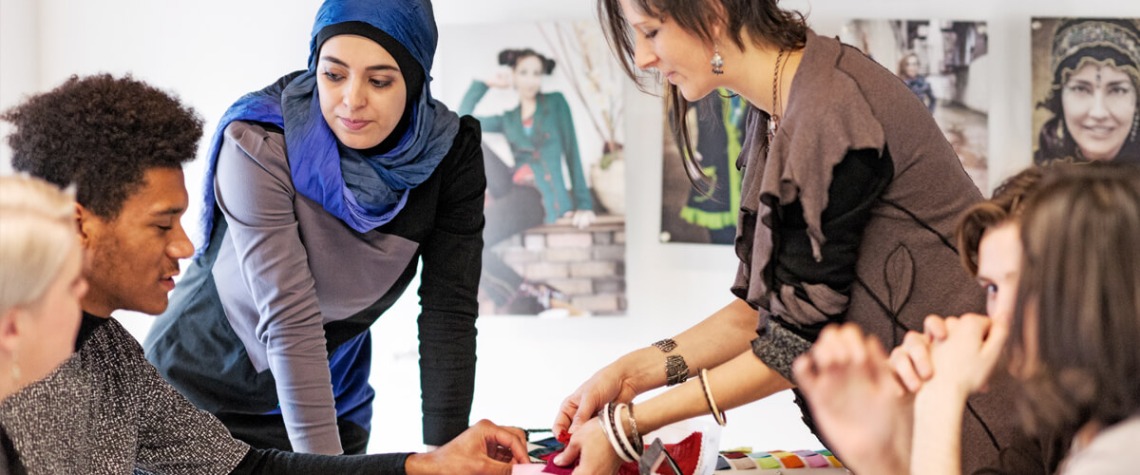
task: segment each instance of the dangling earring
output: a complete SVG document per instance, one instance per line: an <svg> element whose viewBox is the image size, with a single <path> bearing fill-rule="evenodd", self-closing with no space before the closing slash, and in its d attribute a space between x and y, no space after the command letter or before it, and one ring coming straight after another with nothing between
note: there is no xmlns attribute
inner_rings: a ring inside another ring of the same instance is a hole
<svg viewBox="0 0 1140 475"><path fill-rule="evenodd" d="M713 74L720 75L724 74L723 65L724 67L724 62L723 58L719 52L719 48L714 45L714 53L710 61L711 69Z"/></svg>
<svg viewBox="0 0 1140 475"><path fill-rule="evenodd" d="M1140 109L1134 115L1133 127L1132 128L1130 141L1135 142L1137 139L1138 129L1140 129Z"/></svg>
<svg viewBox="0 0 1140 475"><path fill-rule="evenodd" d="M1058 121L1058 125L1056 129L1056 136L1059 142L1063 143L1065 138L1065 129L1064 118Z"/></svg>

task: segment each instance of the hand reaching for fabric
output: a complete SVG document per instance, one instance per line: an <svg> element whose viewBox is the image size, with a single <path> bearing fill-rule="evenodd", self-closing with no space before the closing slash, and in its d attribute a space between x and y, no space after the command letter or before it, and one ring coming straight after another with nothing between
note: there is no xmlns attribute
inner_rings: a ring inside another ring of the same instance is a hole
<svg viewBox="0 0 1140 475"><path fill-rule="evenodd" d="M445 445L431 452L409 456L405 464L406 472L410 475L447 475L459 473L481 475L509 475L512 470L512 464L529 463L525 434L521 429L500 427L486 420L481 420Z"/></svg>
<svg viewBox="0 0 1140 475"><path fill-rule="evenodd" d="M895 378L881 343L874 336L866 336L858 326L850 323L825 328L811 350L798 358L792 366L796 381L807 398L814 416L826 439L845 463L859 473L905 474L909 472L910 449L914 399Z"/></svg>
<svg viewBox="0 0 1140 475"><path fill-rule="evenodd" d="M621 460L615 452L604 431L598 418L591 418L575 432L563 452L554 458L554 463L559 466L568 466L578 462L572 474L605 474L616 473L621 465Z"/></svg>
<svg viewBox="0 0 1140 475"><path fill-rule="evenodd" d="M601 369L579 387L563 401L552 427L555 434L566 432L574 435L586 422L591 420L600 408L607 402L630 402L637 393L632 384L622 375L624 371L620 371L621 359Z"/></svg>

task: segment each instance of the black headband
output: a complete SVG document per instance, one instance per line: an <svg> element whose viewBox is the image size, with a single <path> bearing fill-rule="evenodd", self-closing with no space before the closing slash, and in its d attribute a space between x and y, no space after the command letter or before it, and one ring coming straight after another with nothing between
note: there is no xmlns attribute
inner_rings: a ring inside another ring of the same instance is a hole
<svg viewBox="0 0 1140 475"><path fill-rule="evenodd" d="M415 102L423 88L425 75L422 66L401 43L385 32L367 23L356 21L350 21L331 25L321 29L316 38L316 51L319 51L325 41L334 36L349 34L365 37L377 43L392 55L396 62L407 85L408 103L409 107Z"/></svg>

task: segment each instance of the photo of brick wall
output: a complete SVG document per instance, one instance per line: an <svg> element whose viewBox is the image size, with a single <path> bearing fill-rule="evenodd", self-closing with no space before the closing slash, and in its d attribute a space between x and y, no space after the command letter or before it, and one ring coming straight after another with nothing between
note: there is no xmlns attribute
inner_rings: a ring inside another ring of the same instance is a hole
<svg viewBox="0 0 1140 475"><path fill-rule="evenodd" d="M627 80L609 51L599 25L589 21L570 21L441 27L433 86L438 98L460 114L478 118L483 131L483 154L487 180L483 264L479 293L480 315L522 315L560 317L623 315L627 306L625 274L625 200L621 94Z"/></svg>

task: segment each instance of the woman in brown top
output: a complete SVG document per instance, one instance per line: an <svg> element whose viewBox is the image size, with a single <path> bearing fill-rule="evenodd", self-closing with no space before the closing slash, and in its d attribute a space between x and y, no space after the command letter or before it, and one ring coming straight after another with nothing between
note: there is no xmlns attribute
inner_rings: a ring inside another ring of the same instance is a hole
<svg viewBox="0 0 1140 475"><path fill-rule="evenodd" d="M926 314L959 314L983 309L984 295L960 265L951 238L958 215L981 198L924 105L894 75L856 50L812 33L800 14L779 9L774 0L746 1L599 0L600 14L628 71L654 69L666 82L667 103L682 145L687 147L684 101L697 101L719 86L737 92L751 104L744 147L737 165L743 168L742 196L735 250L740 262L732 298L725 307L678 336L630 353L598 371L563 402L554 427L574 434L567 449L556 461L564 466L578 460L584 473L615 471L619 458L637 458L632 411L615 410L610 424L585 423L606 403L627 403L646 390L681 383L694 374L703 377L637 405L636 426L641 434L670 423L711 412L723 424L723 411L793 387L790 362L809 348L827 323L851 321L893 348L909 329L919 329ZM1014 430L1001 392L972 397L963 435L968 470L994 457Z"/></svg>

